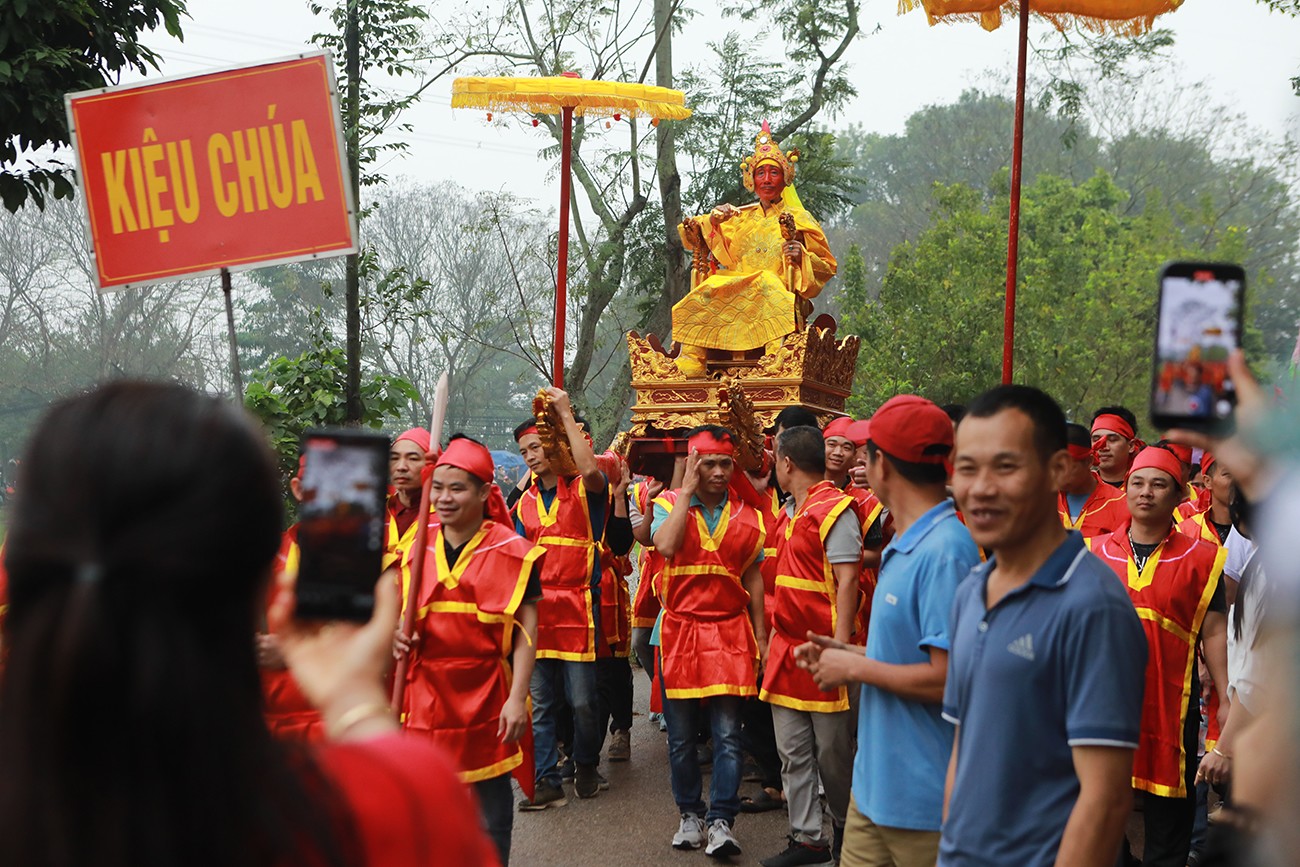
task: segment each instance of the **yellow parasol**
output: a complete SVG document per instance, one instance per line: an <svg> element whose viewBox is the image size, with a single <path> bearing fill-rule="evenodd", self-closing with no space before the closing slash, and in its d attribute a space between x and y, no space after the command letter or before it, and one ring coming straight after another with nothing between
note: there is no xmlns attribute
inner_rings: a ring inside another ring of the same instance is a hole
<svg viewBox="0 0 1300 867"><path fill-rule="evenodd" d="M563 387L564 339L571 184L572 128L574 115L612 114L617 121L624 113L630 117L649 117L656 125L659 120L681 120L689 117L692 111L685 106L683 92L663 87L610 81L582 79L577 73L564 73L560 76L527 78L503 77L461 77L452 82L452 107L543 114L560 114L562 118L560 218L553 366L553 382L558 387Z"/></svg>
<svg viewBox="0 0 1300 867"><path fill-rule="evenodd" d="M1182 0L1000 0L899 0L899 15L919 7L924 9L931 25L944 21L974 20L990 32L1001 26L1003 12L1019 15L1019 50L1011 180L1002 380L1004 384L1011 382L1014 341L1015 293L1017 273L1028 33L1028 11L1045 18L1061 29L1073 22L1092 30L1130 36L1135 36L1149 31L1158 15L1174 11L1182 5Z"/></svg>

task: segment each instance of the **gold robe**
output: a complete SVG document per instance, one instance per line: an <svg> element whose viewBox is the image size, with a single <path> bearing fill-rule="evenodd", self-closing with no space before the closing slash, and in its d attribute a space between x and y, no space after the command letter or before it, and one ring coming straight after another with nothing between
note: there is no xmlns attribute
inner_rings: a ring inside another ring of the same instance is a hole
<svg viewBox="0 0 1300 867"><path fill-rule="evenodd" d="M797 297L785 284L785 264L782 254L783 238L778 220L781 213L791 211L798 231L803 232L805 248L801 267L794 272L801 297L812 299L836 272L837 265L821 227L799 202L789 186L784 197L765 211L758 202L714 228L706 216L698 218L706 243L723 269L707 278L672 308L673 338L684 345L743 352L795 331Z"/></svg>

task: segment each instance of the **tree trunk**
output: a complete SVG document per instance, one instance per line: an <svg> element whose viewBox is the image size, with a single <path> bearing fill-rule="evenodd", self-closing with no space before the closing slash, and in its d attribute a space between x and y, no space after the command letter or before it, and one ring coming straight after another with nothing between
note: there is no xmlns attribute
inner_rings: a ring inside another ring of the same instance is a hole
<svg viewBox="0 0 1300 867"><path fill-rule="evenodd" d="M353 206L358 213L357 225L359 234L360 186L359 120L360 116L360 43L357 5L361 0L348 0L345 37L347 88L347 105L346 142L352 192ZM359 426L363 415L361 395L361 333L359 287L359 253L347 256L345 277L346 339L346 379L345 383L346 423Z"/></svg>
<svg viewBox="0 0 1300 867"><path fill-rule="evenodd" d="M683 218L681 199L681 179L676 163L675 127L674 123L661 123L656 127L657 167L665 229L663 297L669 310L689 289L689 274L684 249L676 228ZM655 66L656 84L662 87L673 88L671 0L654 0L655 26L659 39L656 51Z"/></svg>

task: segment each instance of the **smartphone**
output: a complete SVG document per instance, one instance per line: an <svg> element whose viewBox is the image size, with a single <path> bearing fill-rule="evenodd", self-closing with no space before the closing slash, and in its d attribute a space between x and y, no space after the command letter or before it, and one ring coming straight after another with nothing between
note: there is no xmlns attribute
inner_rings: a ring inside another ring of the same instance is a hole
<svg viewBox="0 0 1300 867"><path fill-rule="evenodd" d="M304 468L300 482L302 496L298 534L300 562L296 586L296 615L306 619L369 621L374 609L374 589L380 574L384 549L389 443L384 435L348 429L309 430L303 437Z"/></svg>
<svg viewBox="0 0 1300 867"><path fill-rule="evenodd" d="M1155 353L1153 361L1150 409L1152 421L1156 429L1182 428L1222 434L1233 430L1237 394L1225 365L1230 352L1240 346L1242 337L1245 283L1244 268L1234 264L1191 262L1170 262L1160 271Z"/></svg>

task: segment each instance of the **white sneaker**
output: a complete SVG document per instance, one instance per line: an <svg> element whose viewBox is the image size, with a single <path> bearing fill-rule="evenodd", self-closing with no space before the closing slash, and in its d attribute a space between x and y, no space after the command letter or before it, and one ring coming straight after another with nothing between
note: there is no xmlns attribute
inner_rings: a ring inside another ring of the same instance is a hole
<svg viewBox="0 0 1300 867"><path fill-rule="evenodd" d="M674 836L672 843L673 848L681 850L690 850L700 848L705 842L705 823L701 817L691 814L682 814L679 829Z"/></svg>
<svg viewBox="0 0 1300 867"><path fill-rule="evenodd" d="M706 855L716 858L725 858L741 854L742 850L732 831L731 827L724 819L714 819L708 827L708 843L705 851Z"/></svg>

